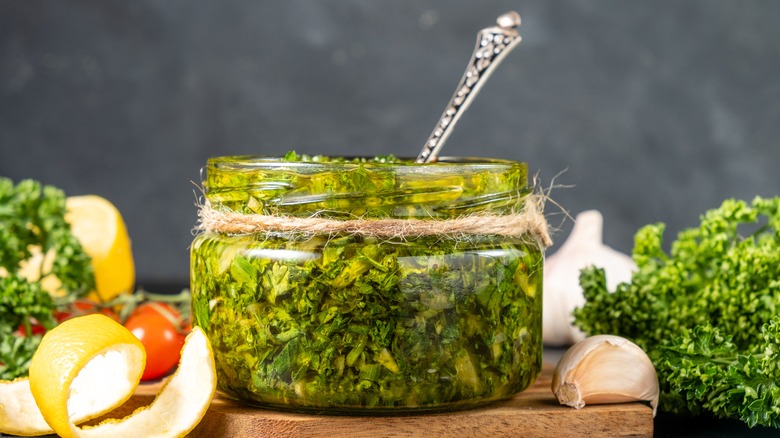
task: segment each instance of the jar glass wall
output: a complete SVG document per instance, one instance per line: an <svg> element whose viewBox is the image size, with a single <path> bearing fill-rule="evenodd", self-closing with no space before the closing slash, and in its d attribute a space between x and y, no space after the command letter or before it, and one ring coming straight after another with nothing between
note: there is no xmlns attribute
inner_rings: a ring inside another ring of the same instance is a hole
<svg viewBox="0 0 780 438"><path fill-rule="evenodd" d="M473 233L385 236L351 232L296 232L267 230L249 233L203 232L196 237L191 248L191 283L194 323L204 329L212 344L218 372L218 388L228 396L250 404L281 409L345 413L431 411L470 407L510 397L532 384L541 369L542 251L534 238ZM442 159L441 163L421 165L399 160L331 160L324 158L291 161L253 157L223 157L209 160L204 188L210 207L238 214L346 220L442 221L485 214L498 218L521 210L528 194L526 165L509 161L470 159Z"/></svg>

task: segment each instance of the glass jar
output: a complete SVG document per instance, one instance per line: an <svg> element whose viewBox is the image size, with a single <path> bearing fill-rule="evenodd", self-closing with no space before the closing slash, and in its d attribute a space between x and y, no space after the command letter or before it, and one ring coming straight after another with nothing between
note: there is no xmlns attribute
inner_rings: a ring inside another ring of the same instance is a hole
<svg viewBox="0 0 780 438"><path fill-rule="evenodd" d="M466 408L508 398L534 383L542 364L542 279L543 249L529 236L504 236L467 232L418 235L376 235L354 231L266 229L252 232L204 231L196 236L191 247L191 285L194 324L203 328L211 341L217 368L219 390L227 396L252 405L287 410L344 413L373 413L435 411ZM521 209L529 193L526 164L501 160L444 158L430 165L391 158L351 159L287 156L282 159L251 156L210 158L203 184L209 208L238 217L275 217L291 222L299 218L332 221L387 221L403 225L421 220L447 227L448 220L488 215L500 219Z"/></svg>

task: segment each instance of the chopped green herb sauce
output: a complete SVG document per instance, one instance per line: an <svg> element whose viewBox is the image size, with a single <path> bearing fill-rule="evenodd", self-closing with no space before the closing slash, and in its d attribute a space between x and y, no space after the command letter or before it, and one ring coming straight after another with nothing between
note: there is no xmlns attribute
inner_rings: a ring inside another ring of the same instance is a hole
<svg viewBox="0 0 780 438"><path fill-rule="evenodd" d="M525 240L491 236L472 236L463 240L435 237L410 237L404 240L383 240L358 236L304 236L273 233L236 236L207 232L196 237L191 249L191 273L194 323L204 328L210 339L216 359L219 389L232 397L257 405L287 409L338 412L389 412L462 408L510 397L530 385L541 370L542 251ZM289 170L273 172L275 179L253 180L244 171L238 184L219 174L220 186L249 187L286 179L290 186L275 196L250 196L231 204L232 209L245 212L253 198L268 207L294 191L324 192L323 187L312 188L312 184L355 184L355 176L335 171L300 177ZM493 196L498 209L523 203L515 176L482 173L458 175L462 182L459 197L447 202L457 204L467 198ZM379 182L393 192L406 182L381 167L367 171L363 184ZM376 188L361 189L362 197L348 200L347 210L373 196ZM440 205L441 188L429 180L428 188L435 193L427 206ZM234 189L236 200L248 192ZM399 206L395 203L380 199L380 205ZM408 196L421 195L421 190L409 190ZM229 195L230 191L219 191L219 198ZM446 177L441 185L452 184Z"/></svg>
<svg viewBox="0 0 780 438"><path fill-rule="evenodd" d="M541 362L541 254L537 248L520 242L510 243L487 239L469 244L428 238L405 244L394 244L349 236L327 242L323 237L305 241L250 236L236 237L205 233L193 245L193 300L195 324L206 329L218 360L219 389L244 400L282 407L359 407L364 408L437 407L505 398L527 387L536 378Z"/></svg>

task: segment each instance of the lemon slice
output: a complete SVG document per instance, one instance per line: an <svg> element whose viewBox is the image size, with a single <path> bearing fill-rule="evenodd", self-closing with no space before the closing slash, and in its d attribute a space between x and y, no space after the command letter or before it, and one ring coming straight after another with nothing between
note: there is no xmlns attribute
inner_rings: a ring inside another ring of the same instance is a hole
<svg viewBox="0 0 780 438"><path fill-rule="evenodd" d="M97 195L72 196L66 199L66 220L71 226L72 232L82 245L91 259L95 274L97 296L90 296L93 300L105 302L122 293L131 292L135 282L135 270L130 241L123 218L115 206L107 200Z"/></svg>
<svg viewBox="0 0 780 438"><path fill-rule="evenodd" d="M153 402L121 420L110 419L93 426L78 427L77 424L111 411L130 398L139 382L145 361L145 353L141 344L128 330L113 320L101 314L92 314L67 320L46 334L32 360L29 379L20 379L0 384L0 432L26 436L46 434L54 432L64 437L177 437L186 435L199 423L211 402L216 388L216 375L213 356L210 345L203 331L196 326L185 341L178 369L166 382Z"/></svg>

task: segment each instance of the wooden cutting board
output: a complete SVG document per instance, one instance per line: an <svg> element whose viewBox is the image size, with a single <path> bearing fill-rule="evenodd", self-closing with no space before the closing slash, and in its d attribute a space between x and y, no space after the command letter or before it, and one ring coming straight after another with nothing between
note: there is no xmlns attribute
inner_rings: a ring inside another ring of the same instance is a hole
<svg viewBox="0 0 780 438"><path fill-rule="evenodd" d="M651 407L637 403L587 406L580 410L559 405L550 390L552 367L546 366L534 385L510 400L479 409L433 414L386 416L345 416L297 414L247 407L217 395L203 419L190 436L211 438L216 437L409 437L414 436L437 437L509 436L516 437L563 437L570 436L609 437L624 436L651 437L653 433L653 420ZM136 407L150 403L160 385L141 385L135 395L122 409L129 413Z"/></svg>

